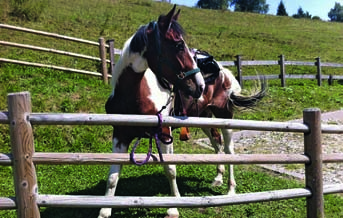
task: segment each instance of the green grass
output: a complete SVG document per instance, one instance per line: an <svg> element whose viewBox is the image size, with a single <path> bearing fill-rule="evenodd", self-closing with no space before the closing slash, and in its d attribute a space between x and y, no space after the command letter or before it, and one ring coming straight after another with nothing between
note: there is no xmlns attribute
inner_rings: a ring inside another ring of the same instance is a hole
<svg viewBox="0 0 343 218"><path fill-rule="evenodd" d="M343 45L337 42L341 41L342 24L296 19L266 15L236 13L225 11L201 10L192 8L182 7L180 22L188 34L186 38L188 45L210 52L218 60L234 60L235 55L242 54L244 60L276 60L278 55L285 54L287 60L314 61L314 57L321 56L321 61L343 63L341 55ZM37 21L27 21L11 16L10 0L0 1L0 22L45 31L96 41L102 36L115 39L115 48L121 48L125 40L133 34L141 24L145 24L170 10L171 5L163 3L154 3L150 1L122 0L67 1L63 0L45 1L46 5L39 14ZM7 111L7 93L29 91L32 97L33 112L105 113L104 104L112 88L103 84L102 80L94 77L58 71L0 63L0 111ZM343 100L342 86L336 82L332 87L323 82L323 87L318 87L315 80L287 80L287 88L280 87L280 81L269 81L269 94L256 109L237 112L234 118L260 120L283 121L302 117L303 108L318 107L323 111L340 110ZM39 152L111 152L111 138L112 128L108 126L34 126L35 150ZM109 166L53 166L37 165L37 172L40 194L72 194L103 195ZM193 209L180 209L181 217L305 217L305 199L299 199L241 205ZM118 196L166 196L170 193L162 168L154 166L125 166L117 191ZM200 196L225 194L228 189L224 186L214 188L210 186L215 174L215 165L183 165L178 167L178 182L181 194L185 196ZM270 174L253 166L236 166L237 192L241 193L290 188L303 187L303 183L283 176ZM94 62L40 52L1 46L0 57L10 58L96 71L100 65ZM98 48L29 34L1 29L0 34L1 40L71 51L98 57ZM99 209L42 208L42 217L96 217ZM115 217L164 217L166 209L126 209L114 209ZM0 196L14 196L14 189L11 167L0 167ZM342 217L343 200L335 195L327 195L325 199L325 217ZM174 133L175 153L209 153L211 152L191 142L179 142L176 129ZM5 153L11 152L8 125L0 125L0 152ZM244 74L279 74L279 69L275 66L269 67L243 67ZM315 74L315 67L298 67L286 66L287 73L299 74L308 73ZM334 68L323 68L323 74L343 74L341 69ZM15 217L15 211L0 211L0 217ZM202 133L193 127L193 138L203 137ZM146 144L146 140L138 147L138 152L146 152ZM244 86L249 89L253 86L253 82L245 81Z"/></svg>

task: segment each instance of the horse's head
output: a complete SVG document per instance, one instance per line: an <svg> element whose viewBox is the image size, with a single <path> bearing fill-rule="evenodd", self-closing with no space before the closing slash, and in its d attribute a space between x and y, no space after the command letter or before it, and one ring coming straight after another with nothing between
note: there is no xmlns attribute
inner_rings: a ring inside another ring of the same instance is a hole
<svg viewBox="0 0 343 218"><path fill-rule="evenodd" d="M205 83L200 71L195 62L183 38L184 32L177 20L179 16L180 11L179 9L175 15L176 4L173 8L167 15L161 15L157 22L152 22L145 27L145 31L147 39L147 46L144 55L146 58L150 67L157 77L164 79L175 86L186 94L196 98L200 97L205 87Z"/></svg>

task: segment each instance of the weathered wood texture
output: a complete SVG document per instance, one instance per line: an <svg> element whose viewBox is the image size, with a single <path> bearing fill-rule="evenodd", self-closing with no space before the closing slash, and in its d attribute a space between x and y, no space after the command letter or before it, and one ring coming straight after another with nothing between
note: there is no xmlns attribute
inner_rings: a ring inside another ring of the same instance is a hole
<svg viewBox="0 0 343 218"><path fill-rule="evenodd" d="M76 69L63 67L52 65L41 64L37 63L22 61L15 60L3 58L0 58L0 62L16 64L28 66L38 67L42 67L56 70L60 70L63 71L76 73L89 75L102 77L102 75L101 73L88 71Z"/></svg>
<svg viewBox="0 0 343 218"><path fill-rule="evenodd" d="M304 147L305 155L309 157L311 161L305 165L305 177L306 187L311 191L312 195L307 198L307 217L312 218L324 218L324 209L323 186L322 158L321 133L321 116L320 109L316 108L304 110L303 114L304 124L309 125L310 131L304 134Z"/></svg>
<svg viewBox="0 0 343 218"><path fill-rule="evenodd" d="M32 128L30 123L27 118L27 116L31 111L31 103L30 94L27 92L21 92L23 93L9 94L8 97L9 113L10 129L11 147L13 158L14 181L15 187L17 206L18 207L17 214L19 218L39 218L40 216L39 210L36 202L37 198L38 190L35 168L32 159L34 152L34 142Z"/></svg>
<svg viewBox="0 0 343 218"><path fill-rule="evenodd" d="M105 84L107 85L108 83L108 71L106 59L106 54L105 39L102 37L100 37L99 40L99 54L101 61L101 70L104 83Z"/></svg>
<svg viewBox="0 0 343 218"><path fill-rule="evenodd" d="M268 131L299 132L304 133L304 154L238 154L234 155L224 154L165 154L163 163L159 162L159 156L151 160L147 164L276 164L283 164L300 163L305 164L306 182L306 187L302 189L282 190L243 194L232 196L194 197L168 198L146 197L110 197L88 196L71 196L37 195L37 182L34 164L130 164L129 154L69 153L34 153L34 145L31 124L38 125L122 125L141 126L156 126L158 122L157 116L129 115L86 114L55 114L31 113L31 102L29 92L8 94L9 112L0 112L0 122L10 126L12 153L8 154L0 153L0 165L13 165L16 198L0 198L0 209L10 209L17 208L18 217L39 217L38 206L65 207L199 207L216 206L285 199L300 197L307 197L307 217L315 218L324 217L324 210L323 193L338 193L343 191L343 184L323 186L322 163L342 162L343 154L322 154L321 147L321 133L343 133L343 125L321 125L320 109L307 109L303 111L304 122L277 122L234 120L206 118L162 117L162 126L186 126L209 127L254 130ZM137 159L143 159L146 154L136 154Z"/></svg>

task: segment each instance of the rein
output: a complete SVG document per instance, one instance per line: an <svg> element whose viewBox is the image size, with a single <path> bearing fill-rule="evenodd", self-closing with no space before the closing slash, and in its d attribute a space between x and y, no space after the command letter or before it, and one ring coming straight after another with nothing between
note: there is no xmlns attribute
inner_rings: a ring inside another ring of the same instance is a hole
<svg viewBox="0 0 343 218"><path fill-rule="evenodd" d="M152 144L153 138L154 138L157 150L158 150L159 158L160 158L160 162L164 162L160 145L159 141L160 141L164 144L171 144L173 141L173 137L167 134L162 132L162 116L161 112L165 109L168 104L170 104L173 98L173 94L168 100L167 105L163 106L161 110L157 112L158 121L158 125L152 130L151 130L149 138L149 148L146 157L143 161L137 161L135 158L134 154L136 149L140 142L141 138L142 137L138 138L133 147L131 152L130 153L130 161L134 164L140 166L146 164L149 160L151 156L155 162L158 159L153 155L152 154ZM164 137L169 138L166 140L164 140Z"/></svg>

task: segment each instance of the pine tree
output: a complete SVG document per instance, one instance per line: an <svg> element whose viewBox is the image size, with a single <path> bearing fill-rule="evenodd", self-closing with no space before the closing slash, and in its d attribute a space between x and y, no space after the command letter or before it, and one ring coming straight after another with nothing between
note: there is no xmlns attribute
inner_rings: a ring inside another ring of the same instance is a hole
<svg viewBox="0 0 343 218"><path fill-rule="evenodd" d="M288 16L288 12L287 14L285 6L284 4L282 0L281 0L278 7L277 12L277 14L275 15L280 16Z"/></svg>

